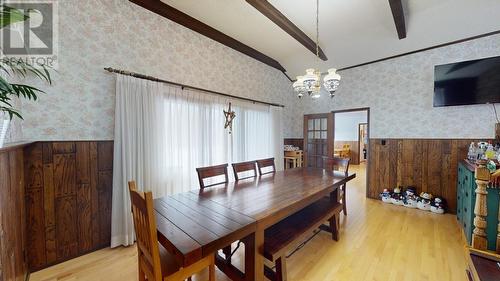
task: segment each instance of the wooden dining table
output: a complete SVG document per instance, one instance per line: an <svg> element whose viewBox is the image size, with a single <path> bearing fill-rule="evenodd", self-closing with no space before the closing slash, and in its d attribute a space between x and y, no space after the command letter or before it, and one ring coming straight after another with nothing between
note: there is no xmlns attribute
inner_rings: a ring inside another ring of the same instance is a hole
<svg viewBox="0 0 500 281"><path fill-rule="evenodd" d="M338 201L339 186L355 178L355 174L346 175L342 172L331 171L315 168L296 168L234 182L227 183L210 187L203 190L198 189L187 192L155 199L155 211L157 226L158 240L166 249L175 255L179 263L186 266L195 262L205 256L216 253L216 263L219 269L233 280L264 280L264 260L263 253L265 229L271 226L325 196L331 196ZM238 240L245 244L244 272L240 270L216 252Z"/></svg>

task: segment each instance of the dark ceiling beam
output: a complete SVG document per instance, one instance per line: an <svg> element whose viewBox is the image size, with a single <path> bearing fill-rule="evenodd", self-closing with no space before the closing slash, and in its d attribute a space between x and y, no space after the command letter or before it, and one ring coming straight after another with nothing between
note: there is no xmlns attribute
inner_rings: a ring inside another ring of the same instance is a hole
<svg viewBox="0 0 500 281"><path fill-rule="evenodd" d="M128 0L148 10L186 27L209 38L251 57L257 60L281 71L284 72L286 71L280 63L260 52L225 34L198 20L174 8L159 0Z"/></svg>
<svg viewBox="0 0 500 281"><path fill-rule="evenodd" d="M406 28L404 12L402 1L403 0L389 0L389 3L392 13L395 24L397 30L398 36L400 40L406 38Z"/></svg>
<svg viewBox="0 0 500 281"><path fill-rule="evenodd" d="M277 25L283 30L316 55L316 42L310 38L291 21L270 3L266 0L246 0L247 4L248 3ZM321 48L319 48L319 56L323 61L327 61L328 59Z"/></svg>

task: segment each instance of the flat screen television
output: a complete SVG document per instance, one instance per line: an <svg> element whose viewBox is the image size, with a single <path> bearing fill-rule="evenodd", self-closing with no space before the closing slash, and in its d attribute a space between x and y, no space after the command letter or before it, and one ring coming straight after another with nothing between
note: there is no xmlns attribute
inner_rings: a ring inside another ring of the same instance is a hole
<svg viewBox="0 0 500 281"><path fill-rule="evenodd" d="M494 103L500 103L500 57L494 57L435 66L434 80L434 107Z"/></svg>

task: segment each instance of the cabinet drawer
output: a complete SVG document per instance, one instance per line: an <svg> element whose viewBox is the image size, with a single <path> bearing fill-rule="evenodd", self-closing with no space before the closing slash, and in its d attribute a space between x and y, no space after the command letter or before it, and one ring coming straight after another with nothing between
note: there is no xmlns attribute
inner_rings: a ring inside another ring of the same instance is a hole
<svg viewBox="0 0 500 281"><path fill-rule="evenodd" d="M472 183L474 182L474 173L470 172L469 170L465 170L463 174L463 180L462 178L463 185L463 189L466 190L470 188Z"/></svg>
<svg viewBox="0 0 500 281"><path fill-rule="evenodd" d="M493 188L487 188L488 195L487 196L487 219L486 217L487 225L486 231L487 233L488 245L488 249L492 251L496 250L497 229L499 221L498 218L499 211L500 193L499 189Z"/></svg>
<svg viewBox="0 0 500 281"><path fill-rule="evenodd" d="M459 190L457 190L457 209L456 216L457 214L457 219L461 224L463 220L463 195L461 191Z"/></svg>
<svg viewBox="0 0 500 281"><path fill-rule="evenodd" d="M469 206L464 206L463 209L463 219L461 223L462 227L463 227L466 238L469 245L471 245L472 239L472 232L474 228L473 223L474 213L473 215L473 210L471 210Z"/></svg>
<svg viewBox="0 0 500 281"><path fill-rule="evenodd" d="M457 180L459 184L459 188L462 188L463 179L464 175L464 169L462 165L463 164L459 164L458 167Z"/></svg>

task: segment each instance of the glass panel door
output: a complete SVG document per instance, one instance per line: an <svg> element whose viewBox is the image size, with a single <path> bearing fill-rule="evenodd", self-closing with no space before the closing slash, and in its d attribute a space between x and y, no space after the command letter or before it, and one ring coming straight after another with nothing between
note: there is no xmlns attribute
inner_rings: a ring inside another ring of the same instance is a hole
<svg viewBox="0 0 500 281"><path fill-rule="evenodd" d="M306 115L304 125L304 135L306 146L306 165L309 167L314 167L323 168L323 158L332 155L333 151L330 151L330 141L333 148L333 135L331 127L333 120L333 114L315 114L313 115Z"/></svg>

